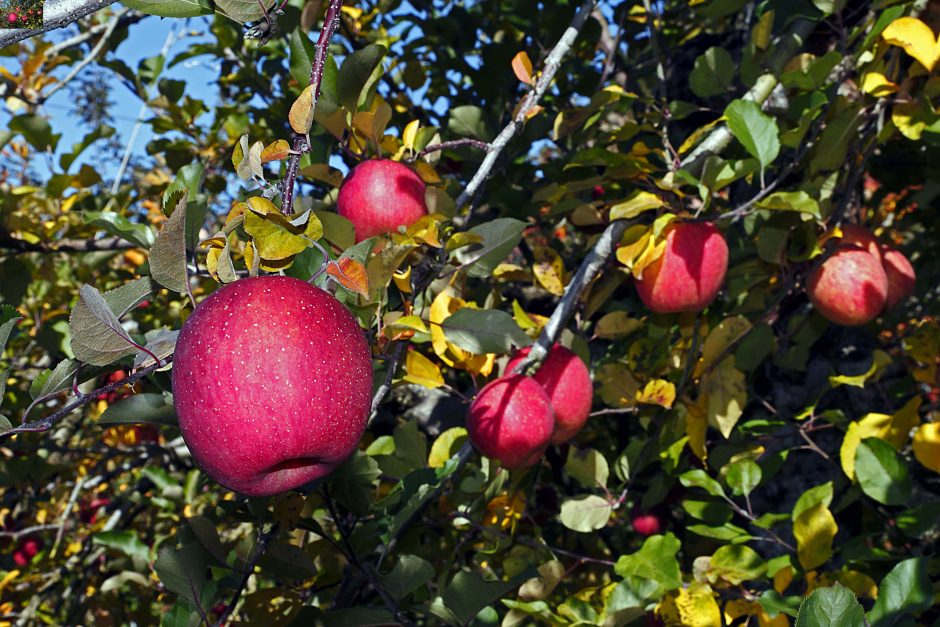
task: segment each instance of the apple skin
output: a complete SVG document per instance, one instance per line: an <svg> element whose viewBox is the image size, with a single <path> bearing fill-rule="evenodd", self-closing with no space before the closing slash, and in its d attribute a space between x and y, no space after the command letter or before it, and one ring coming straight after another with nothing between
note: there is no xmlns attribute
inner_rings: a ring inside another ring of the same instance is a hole
<svg viewBox="0 0 940 627"><path fill-rule="evenodd" d="M883 262L882 253L883 247L878 240L870 230L863 226L855 224L848 224L840 227L842 233L842 237L839 241L839 246L856 246L865 249L877 259Z"/></svg>
<svg viewBox="0 0 940 627"><path fill-rule="evenodd" d="M232 490L248 496L266 496L290 490L330 473L355 450L367 424L372 392L371 351L363 333L353 316L330 294L296 278L276 276L240 279L215 291L201 303L183 325L176 345L172 378L175 405L182 435L197 464L214 480Z"/></svg>
<svg viewBox="0 0 940 627"><path fill-rule="evenodd" d="M375 159L362 162L351 170L342 183L337 198L337 210L340 215L350 220L355 227L356 243L383 233L396 232L399 226L409 226L428 213L425 198L426 185L418 174L408 166L392 160Z"/></svg>
<svg viewBox="0 0 940 627"><path fill-rule="evenodd" d="M652 513L635 513L632 518L632 526L635 532L646 537L658 534L662 531L663 527L662 522L658 516Z"/></svg>
<svg viewBox="0 0 940 627"><path fill-rule="evenodd" d="M471 405L467 417L467 428L470 441L485 456L499 461L507 469L523 469L538 463L547 448L554 431L555 419L550 400L543 387L533 378L522 375L511 375L496 379L482 388Z"/></svg>
<svg viewBox="0 0 940 627"><path fill-rule="evenodd" d="M13 556L13 561L17 567L22 568L28 565L43 547L44 543L42 539L37 537L29 537L21 540Z"/></svg>
<svg viewBox="0 0 940 627"><path fill-rule="evenodd" d="M728 264L728 247L724 237L714 224L706 222L675 222L667 226L666 245L663 255L643 270L642 279L636 282L636 289L641 299L650 310L657 313L699 312L714 300L724 281Z"/></svg>
<svg viewBox="0 0 940 627"><path fill-rule="evenodd" d="M887 280L887 292L885 310L892 309L912 295L914 291L916 282L916 273L908 258L900 251L884 244L882 250L882 260Z"/></svg>
<svg viewBox="0 0 940 627"><path fill-rule="evenodd" d="M588 369L582 360L574 353L556 342L539 369L532 377L544 388L550 400L555 416L555 425L551 443L556 445L568 441L578 433L588 419L593 401L593 385ZM514 367L528 355L531 349L524 348L513 355L506 367L505 373L510 373Z"/></svg>
<svg viewBox="0 0 940 627"><path fill-rule="evenodd" d="M880 261L867 250L853 245L837 247L834 253L819 265L809 277L807 291L810 299L817 311L828 320L844 326L862 325L874 319L884 308L888 291L888 283L885 271Z"/></svg>

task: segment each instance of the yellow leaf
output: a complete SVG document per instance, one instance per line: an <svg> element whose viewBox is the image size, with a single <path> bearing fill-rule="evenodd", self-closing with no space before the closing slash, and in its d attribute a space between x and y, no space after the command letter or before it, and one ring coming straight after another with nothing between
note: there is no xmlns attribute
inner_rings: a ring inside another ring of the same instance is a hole
<svg viewBox="0 0 940 627"><path fill-rule="evenodd" d="M600 365L594 378L600 385L598 392L605 404L612 407L621 407L634 406L636 402L636 395L640 387L639 383L626 365L619 363Z"/></svg>
<svg viewBox="0 0 940 627"><path fill-rule="evenodd" d="M290 219L283 215L266 199L255 197L248 200L249 211L245 215L244 229L251 236L260 257L268 262L283 260L288 260L308 247L310 241L320 239L323 233L322 225L317 217L310 210Z"/></svg>
<svg viewBox="0 0 940 627"><path fill-rule="evenodd" d="M701 127L689 135L689 136L678 149L677 154L682 155L693 147L701 137L710 132L712 128L720 123L724 120L723 116Z"/></svg>
<svg viewBox="0 0 940 627"><path fill-rule="evenodd" d="M271 143L262 150L260 158L262 163L284 159L289 155L291 149L289 144L286 140L280 139Z"/></svg>
<svg viewBox="0 0 940 627"><path fill-rule="evenodd" d="M800 563L806 570L813 569L826 563L832 555L832 542L838 530L835 520L824 502L819 502L799 514L793 525L793 533L797 540L797 552Z"/></svg>
<svg viewBox="0 0 940 627"><path fill-rule="evenodd" d="M722 623L720 610L711 587L706 583L694 582L687 587L679 589L675 599L675 603L682 627L721 627Z"/></svg>
<svg viewBox="0 0 940 627"><path fill-rule="evenodd" d="M922 465L936 472L940 473L940 423L931 422L922 424L914 434L912 442L912 446L915 457Z"/></svg>
<svg viewBox="0 0 940 627"><path fill-rule="evenodd" d="M430 388L436 388L444 384L440 368L434 363L422 354L416 350L408 350L404 365L406 373L403 380Z"/></svg>
<svg viewBox="0 0 940 627"><path fill-rule="evenodd" d="M594 335L599 338L606 339L621 339L630 335L643 327L643 322L635 318L631 318L626 311L619 310L606 314L600 318L596 324L594 330Z"/></svg>
<svg viewBox="0 0 940 627"><path fill-rule="evenodd" d="M919 19L911 17L901 17L888 25L882 33L882 39L889 44L901 47L930 72L940 57L940 44L929 26Z"/></svg>
<svg viewBox="0 0 940 627"><path fill-rule="evenodd" d="M686 403L685 406L687 411L685 417L686 434L688 438L688 444L693 453L703 462L707 460L707 450L705 445L708 422L706 410L698 404ZM707 400L703 396L700 400L703 401Z"/></svg>
<svg viewBox="0 0 940 627"><path fill-rule="evenodd" d="M888 442L895 448L899 450L905 446L911 434L911 431L920 424L919 408L923 399L919 396L915 396L908 401L902 408L893 414L890 426L886 433L878 436Z"/></svg>
<svg viewBox="0 0 940 627"><path fill-rule="evenodd" d="M840 449L840 462L847 477L854 480L855 455L858 447L863 439L871 437L882 437L888 430L891 420L891 416L877 413L869 413L859 421L850 423Z"/></svg>
<svg viewBox="0 0 940 627"><path fill-rule="evenodd" d="M507 493L500 494L495 497L487 504L487 508L483 518L483 525L497 527L504 530L510 529L522 516L525 510L526 504L525 496L523 492L517 492L510 497Z"/></svg>
<svg viewBox="0 0 940 627"><path fill-rule="evenodd" d="M716 368L703 377L701 384L701 391L707 395L708 420L710 424L717 427L726 439L730 437L731 432L743 413L743 409L747 399L746 378L744 374L734 366L735 359L732 354L724 358Z"/></svg>
<svg viewBox="0 0 940 627"><path fill-rule="evenodd" d="M342 286L350 291L361 295L367 298L369 294L369 283L366 269L364 265L357 261L346 257L342 257L335 262L330 262L327 267L327 274L338 282Z"/></svg>
<svg viewBox="0 0 940 627"><path fill-rule="evenodd" d="M553 249L549 247L538 247L533 251L535 262L533 269L537 282L551 294L559 296L564 295L565 283L565 271L564 264L559 254Z"/></svg>
<svg viewBox="0 0 940 627"><path fill-rule="evenodd" d="M517 79L526 84L533 84L532 71L533 73L533 65L526 52L522 51L514 56L511 63L513 71Z"/></svg>
<svg viewBox="0 0 940 627"><path fill-rule="evenodd" d="M403 130L402 135L402 142L404 147L409 150L413 150L416 137L420 124L419 120L413 120L407 124Z"/></svg>
<svg viewBox="0 0 940 627"><path fill-rule="evenodd" d="M792 581L794 576L794 569L788 565L775 572L773 576L773 585L776 592L782 595Z"/></svg>
<svg viewBox="0 0 940 627"><path fill-rule="evenodd" d="M383 334L390 339L400 339L403 337L410 337L417 333L429 334L429 331L423 320L420 317L413 315L403 316L386 325L383 330Z"/></svg>
<svg viewBox="0 0 940 627"><path fill-rule="evenodd" d="M859 597L873 599L877 599L878 591L878 587L875 581L869 576L858 571L850 570L849 569L838 571L835 575L836 581L844 585L854 592Z"/></svg>
<svg viewBox="0 0 940 627"><path fill-rule="evenodd" d="M841 385L848 385L856 387L864 388L867 381L872 378L876 379L883 369L892 363L890 356L882 350L875 350L873 354L873 362L871 367L863 374L854 376L846 375L837 375L828 377L830 384L834 387Z"/></svg>
<svg viewBox="0 0 940 627"><path fill-rule="evenodd" d="M463 443L467 436L467 430L463 427L454 427L443 432L434 442L431 447L428 460L428 466L432 468L441 468L455 454L459 444Z"/></svg>
<svg viewBox="0 0 940 627"><path fill-rule="evenodd" d="M752 30L752 38L756 47L761 50L766 50L770 43L772 33L772 29L775 16L775 12L772 9L763 13L755 26Z"/></svg>
<svg viewBox="0 0 940 627"><path fill-rule="evenodd" d="M745 318L741 316L734 316L725 319L709 333L703 345L702 356L696 365L694 376L699 377L733 344L742 338L752 327L751 323Z"/></svg>
<svg viewBox="0 0 940 627"><path fill-rule="evenodd" d="M449 366L463 368L474 374L481 374L485 376L491 373L495 362L495 354L474 355L448 342L441 327L444 320L461 308L468 306L476 308L475 304L465 301L452 295L452 288L447 288L436 296L430 307L429 318L432 343L433 350L444 363Z"/></svg>
<svg viewBox="0 0 940 627"><path fill-rule="evenodd" d="M882 73L873 71L866 74L862 77L861 87L862 91L876 97L883 97L899 91L899 86L895 83L891 81Z"/></svg>
<svg viewBox="0 0 940 627"><path fill-rule="evenodd" d="M900 102L893 107L891 115L893 123L904 136L911 140L916 141L920 140L923 132L927 125L927 121L925 116L927 113L921 105L917 102Z"/></svg>
<svg viewBox="0 0 940 627"><path fill-rule="evenodd" d="M627 219L633 218L644 212L664 206L664 201L658 196L652 193L645 191L637 191L632 194L625 200L612 206L610 212L610 220Z"/></svg>
<svg viewBox="0 0 940 627"><path fill-rule="evenodd" d="M307 135L311 129L314 118L313 93L313 85L308 85L292 105L289 112L289 122L293 130L298 134Z"/></svg>
<svg viewBox="0 0 940 627"><path fill-rule="evenodd" d="M659 379L654 379L646 384L644 388L636 393L636 400L638 403L653 404L666 408L671 408L676 396L676 390L674 384L665 380Z"/></svg>

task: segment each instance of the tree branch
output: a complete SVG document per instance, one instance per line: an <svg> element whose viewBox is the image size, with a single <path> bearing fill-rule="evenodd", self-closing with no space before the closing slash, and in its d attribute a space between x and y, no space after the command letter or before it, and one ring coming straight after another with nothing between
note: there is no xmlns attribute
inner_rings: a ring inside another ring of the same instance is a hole
<svg viewBox="0 0 940 627"><path fill-rule="evenodd" d="M0 235L0 255L7 254L19 254L36 252L43 253L85 253L90 252L137 249L143 247L118 237L110 237L99 239L84 240L80 239L67 239L59 240L55 245L43 242L33 243L6 235Z"/></svg>
<svg viewBox="0 0 940 627"><path fill-rule="evenodd" d="M0 36L0 49L43 33L64 27L84 17L113 4L115 0L46 0L43 5L44 21L41 29L16 29Z"/></svg>
<svg viewBox="0 0 940 627"><path fill-rule="evenodd" d="M324 66L330 41L340 21L340 16L343 0L330 0L324 18L324 23L317 41L315 56L312 64L309 85L313 87L312 110L315 112L320 93ZM291 155L288 160L285 176L282 182L282 214L291 215L293 210L294 186L302 155L311 150L306 137L295 132L293 136Z"/></svg>
<svg viewBox="0 0 940 627"><path fill-rule="evenodd" d="M219 627L223 627L229 617L235 609L242 594L248 583L257 563L262 556L266 547L279 531L278 525L274 524L268 532L261 532L257 543L253 549L245 565L242 578L232 598L220 615L216 625Z"/></svg>
<svg viewBox="0 0 940 627"><path fill-rule="evenodd" d="M492 171L498 158L509 142L520 130L545 93L558 70L562 59L572 46L578 33L594 9L596 0L584 0L571 23L547 57L535 86L523 99L514 117L490 144L487 154L476 173L455 202L459 209L470 203ZM454 222L459 226L462 220L455 218Z"/></svg>

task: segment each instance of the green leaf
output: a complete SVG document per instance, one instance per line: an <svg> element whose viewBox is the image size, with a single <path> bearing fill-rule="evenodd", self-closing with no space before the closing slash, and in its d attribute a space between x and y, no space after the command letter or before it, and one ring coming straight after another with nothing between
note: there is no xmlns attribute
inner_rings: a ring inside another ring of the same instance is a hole
<svg viewBox="0 0 940 627"><path fill-rule="evenodd" d="M486 119L485 114L481 108L473 105L461 105L451 109L448 121L448 130L457 135L474 138L484 141L488 141L492 138Z"/></svg>
<svg viewBox="0 0 940 627"><path fill-rule="evenodd" d="M861 627L865 626L863 609L851 591L837 584L829 588L818 588L804 600L800 608L795 625L799 627Z"/></svg>
<svg viewBox="0 0 940 627"><path fill-rule="evenodd" d="M10 305L0 305L0 358L5 350L9 338L17 321L22 318L17 309Z"/></svg>
<svg viewBox="0 0 940 627"><path fill-rule="evenodd" d="M372 483L381 474L377 461L358 450L330 475L332 491L338 501L353 512L363 514L369 511L371 504Z"/></svg>
<svg viewBox="0 0 940 627"><path fill-rule="evenodd" d="M140 540L135 530L117 530L97 533L92 536L92 543L118 551L132 558L136 570L144 570L149 562L149 547Z"/></svg>
<svg viewBox="0 0 940 627"><path fill-rule="evenodd" d="M108 426L120 424L141 424L145 423L161 425L176 426L177 422L174 407L171 400L163 394L157 393L138 393L121 400L109 406L95 423L101 426Z"/></svg>
<svg viewBox="0 0 940 627"><path fill-rule="evenodd" d="M525 222L510 218L499 218L484 223L469 230L468 233L481 237L483 241L479 247L466 247L458 249L455 253L457 260L464 265L470 264L467 273L471 277L481 278L490 276L495 268L506 259L521 240L522 232L526 226Z"/></svg>
<svg viewBox="0 0 940 627"><path fill-rule="evenodd" d="M447 586L442 595L443 604L456 619L460 625L466 625L487 606L505 596L523 581L537 575L534 569L529 568L508 581L486 581L478 574L465 571L458 572Z"/></svg>
<svg viewBox="0 0 940 627"><path fill-rule="evenodd" d="M909 614L928 609L932 606L934 595L933 587L928 572L928 558L920 557L905 560L895 565L882 581L879 587L877 601L867 617L872 627L891 627L900 623Z"/></svg>
<svg viewBox="0 0 940 627"><path fill-rule="evenodd" d="M676 555L681 547L680 541L671 533L664 535L654 535L646 539L639 551L632 554L619 557L614 567L616 574L624 578L635 576L657 581L664 591L674 590L681 586L682 582L680 570Z"/></svg>
<svg viewBox="0 0 940 627"><path fill-rule="evenodd" d="M718 549L712 556L710 560L707 575L710 582L714 584L721 580L727 581L734 585L739 585L745 581L756 580L762 577L766 570L766 564L754 550L743 544L736 545L726 545Z"/></svg>
<svg viewBox="0 0 940 627"><path fill-rule="evenodd" d="M720 484L716 480L712 478L702 469L695 469L682 474L679 478L681 484L685 487L697 487L703 489L713 496L722 497L726 494Z"/></svg>
<svg viewBox="0 0 940 627"><path fill-rule="evenodd" d="M136 352L138 348L97 289L86 284L81 287L79 293L79 300L74 307L69 320L69 328L71 336L71 347L75 357L81 361L100 366L108 365L125 356Z"/></svg>
<svg viewBox="0 0 940 627"><path fill-rule="evenodd" d="M157 329L158 330L148 331L145 335L146 341L145 348L151 353L161 360L171 356L174 352L179 334L179 330ZM134 369L154 364L154 361L150 354L141 351L135 356Z"/></svg>
<svg viewBox="0 0 940 627"><path fill-rule="evenodd" d="M911 482L904 461L890 444L878 438L866 438L857 447L855 457L855 474L861 488L864 493L880 503L887 505L902 505L907 503L911 494Z"/></svg>
<svg viewBox="0 0 940 627"><path fill-rule="evenodd" d="M432 580L435 574L433 566L427 561L419 557L405 554L401 556L390 573L382 577L381 584L395 600L400 600Z"/></svg>
<svg viewBox="0 0 940 627"><path fill-rule="evenodd" d="M127 0L126 2L122 1L123 5L147 14L163 17L176 18L193 17L201 15L208 15L214 12L210 0Z"/></svg>
<svg viewBox="0 0 940 627"><path fill-rule="evenodd" d="M810 162L811 173L834 170L844 165L849 146L858 136L858 126L860 119L860 107L854 107L843 111L833 119L828 121L824 130L814 149Z"/></svg>
<svg viewBox="0 0 940 627"><path fill-rule="evenodd" d="M35 399L51 394L68 389L71 385L75 374L78 370L81 363L73 359L66 359L57 364L53 370L45 369L32 383L29 390L31 397Z"/></svg>
<svg viewBox="0 0 940 627"><path fill-rule="evenodd" d="M811 215L817 219L821 219L821 212L817 200L804 191L798 191L794 192L777 192L758 202L756 206L761 209L794 211Z"/></svg>
<svg viewBox="0 0 940 627"><path fill-rule="evenodd" d="M166 588L192 603L197 603L206 580L206 553L202 547L194 543L185 545L177 550L167 546L161 549L154 565L154 569Z"/></svg>
<svg viewBox="0 0 940 627"><path fill-rule="evenodd" d="M313 60L315 56L316 49L315 45L308 35L298 28L291 33L289 40L290 64L290 76L299 84L301 89L307 86L309 83Z"/></svg>
<svg viewBox="0 0 940 627"><path fill-rule="evenodd" d="M476 354L497 353L506 353L516 347L522 347L530 345L532 341L509 314L500 310L482 310L464 307L445 319L441 326L448 341L463 349Z"/></svg>
<svg viewBox="0 0 940 627"><path fill-rule="evenodd" d="M381 62L387 52L386 48L378 44L370 44L347 56L339 69L336 86L338 103L351 112L357 111L363 92L367 91L373 81L373 75L381 66Z"/></svg>
<svg viewBox="0 0 940 627"><path fill-rule="evenodd" d="M87 211L82 214L85 223L103 229L110 234L121 238L145 248L149 248L155 242L153 232L147 225L134 223L114 212L108 211Z"/></svg>
<svg viewBox="0 0 940 627"><path fill-rule="evenodd" d="M215 4L218 11L230 17L234 20L243 24L262 19L263 17L262 7L258 0L215 0ZM263 8L270 10L275 4L274 0L264 0L265 7Z"/></svg>
<svg viewBox="0 0 940 627"><path fill-rule="evenodd" d="M783 597L772 589L763 591L758 601L771 618L775 618L782 613L793 617L797 617L802 598L798 596L793 596Z"/></svg>
<svg viewBox="0 0 940 627"><path fill-rule="evenodd" d="M150 268L151 274L156 281L168 289L184 294L189 292L189 282L187 268L185 222L188 192L183 192L176 205L175 209L162 228L153 245L150 252Z"/></svg>
<svg viewBox="0 0 940 627"><path fill-rule="evenodd" d="M7 124L9 130L20 133L37 151L44 152L55 149L61 134L53 134L49 122L42 116L35 114L24 114L13 117Z"/></svg>
<svg viewBox="0 0 940 627"><path fill-rule="evenodd" d="M725 115L727 119L728 128L749 153L759 161L762 167L771 164L778 155L780 150L779 131L776 121L768 115L762 112L759 105L755 102L742 100L734 100L725 110Z"/></svg>
<svg viewBox="0 0 940 627"><path fill-rule="evenodd" d="M802 493L795 504L792 513L791 518L794 522L801 513L821 503L828 508L831 504L833 497L833 482L828 482L809 489Z"/></svg>
<svg viewBox="0 0 940 627"><path fill-rule="evenodd" d="M142 277L129 282L117 288L104 292L102 296L115 316L120 318L145 300L151 297L158 287L150 277Z"/></svg>
<svg viewBox="0 0 940 627"><path fill-rule="evenodd" d="M731 56L724 48L712 47L707 50L695 60L693 69L689 76L689 85L694 94L702 98L706 98L727 93L732 85L736 66Z"/></svg>
<svg viewBox="0 0 940 627"><path fill-rule="evenodd" d="M300 581L316 577L318 571L312 559L301 547L281 541L274 541L268 544L262 557L258 562L262 569L289 580Z"/></svg>
<svg viewBox="0 0 940 627"><path fill-rule="evenodd" d="M226 551L222 544L215 524L208 518L204 516L196 516L185 519L193 534L210 556L214 558L219 566L227 566Z"/></svg>
<svg viewBox="0 0 940 627"><path fill-rule="evenodd" d="M760 466L752 460L745 459L734 463L729 468L726 476L726 480L733 493L738 496L742 496L747 495L760 484L762 477L762 472Z"/></svg>
<svg viewBox="0 0 940 627"><path fill-rule="evenodd" d="M612 506L607 500L597 495L582 495L565 500L562 504L559 519L564 526L574 531L586 533L602 529L607 523L612 512Z"/></svg>
<svg viewBox="0 0 940 627"><path fill-rule="evenodd" d="M568 455L565 465L565 471L583 486L590 489L606 486L609 475L609 466L605 457L599 452L592 448L580 449L572 445L568 450Z"/></svg>

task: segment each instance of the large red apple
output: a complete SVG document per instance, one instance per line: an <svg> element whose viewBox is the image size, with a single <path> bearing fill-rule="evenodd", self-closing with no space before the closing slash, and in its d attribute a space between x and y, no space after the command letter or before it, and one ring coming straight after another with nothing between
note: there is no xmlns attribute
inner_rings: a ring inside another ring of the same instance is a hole
<svg viewBox="0 0 940 627"><path fill-rule="evenodd" d="M428 213L425 198L426 185L415 171L403 164L395 161L378 159L364 161L351 170L342 183L337 200L337 213L353 222L357 242L379 234L396 231L401 226L409 226Z"/></svg>
<svg viewBox="0 0 940 627"><path fill-rule="evenodd" d="M555 419L550 400L543 387L533 378L522 375L510 375L495 380L482 388L471 405L467 418L468 438L483 455L499 461L508 469L526 468L537 463L547 448L555 427Z"/></svg>
<svg viewBox="0 0 940 627"><path fill-rule="evenodd" d="M556 343L550 351L547 357L533 377L545 390L551 402L555 417L555 425L551 443L560 444L574 437L585 423L590 413L593 397L593 386L589 371L583 361L572 351ZM525 348L514 354L506 367L506 372L510 373L516 365L528 355L530 348Z"/></svg>
<svg viewBox="0 0 940 627"><path fill-rule="evenodd" d="M663 255L644 269L641 279L636 282L637 291L641 299L650 310L657 313L697 312L705 308L714 300L724 281L728 263L728 247L724 237L714 224L706 222L675 222L667 227L666 244Z"/></svg>
<svg viewBox="0 0 940 627"><path fill-rule="evenodd" d="M198 465L223 486L249 496L271 495L295 488L329 473L355 450L367 424L372 388L371 350L355 318L331 295L299 279L277 276L242 279L221 288L202 301L183 326L176 346L172 376L174 399L181 432Z"/></svg>
<svg viewBox="0 0 940 627"><path fill-rule="evenodd" d="M826 318L835 323L848 326L865 324L875 318L884 308L888 290L887 276L881 262L866 249L851 245L840 245L835 252L814 270L808 281L808 295L817 311Z"/></svg>
<svg viewBox="0 0 940 627"><path fill-rule="evenodd" d="M882 260L887 280L886 310L890 310L913 294L915 288L916 278L915 270L909 260L902 252L887 245L882 245Z"/></svg>

